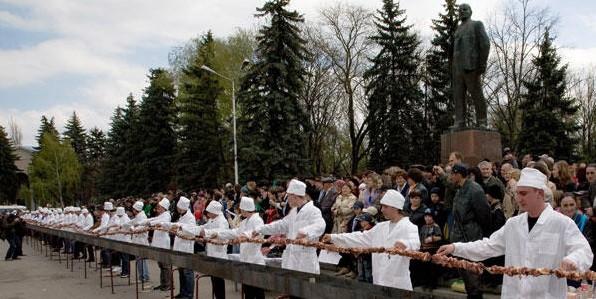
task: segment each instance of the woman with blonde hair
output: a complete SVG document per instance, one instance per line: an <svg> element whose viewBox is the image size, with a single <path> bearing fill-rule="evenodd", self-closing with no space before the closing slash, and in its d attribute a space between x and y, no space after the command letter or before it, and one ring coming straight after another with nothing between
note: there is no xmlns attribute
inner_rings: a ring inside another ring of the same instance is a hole
<svg viewBox="0 0 596 299"><path fill-rule="evenodd" d="M380 194L381 194L380 190L383 185L383 181L381 176L375 172L371 172L366 178L365 182L366 184L366 190L364 191L363 198L364 207L367 208L370 206L380 207Z"/></svg>
<svg viewBox="0 0 596 299"><path fill-rule="evenodd" d="M568 163L564 160L560 160L555 163L554 164L552 173L554 182L557 187L557 189L566 192L571 192L575 191L575 183L573 180L570 167Z"/></svg>
<svg viewBox="0 0 596 299"><path fill-rule="evenodd" d="M517 183L520 177L521 171L518 169L511 169L508 174L509 179L506 183L505 195L504 195L502 208L504 214L507 219L518 214L519 208L515 198L516 196Z"/></svg>

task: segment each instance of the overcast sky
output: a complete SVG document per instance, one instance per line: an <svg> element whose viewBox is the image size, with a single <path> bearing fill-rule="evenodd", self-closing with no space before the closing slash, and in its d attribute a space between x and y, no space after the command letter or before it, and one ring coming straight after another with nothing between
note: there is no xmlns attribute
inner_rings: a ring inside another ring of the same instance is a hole
<svg viewBox="0 0 596 299"><path fill-rule="evenodd" d="M172 48L211 29L217 37L227 36L238 28L256 28L255 9L263 4L265 0L104 0L100 1L82 0L0 0L0 125L6 127L11 117L22 128L25 145L33 145L42 114L55 117L58 129L62 132L65 120L76 110L86 128L98 127L107 131L113 110L118 105L124 105L126 97L130 91L138 98L147 84L146 75L149 68L168 67L167 58ZM596 61L596 0L533 0L534 5L548 8L559 17L557 45L565 60L574 68L586 67ZM424 38L431 35L430 23L442 10L442 0L402 0L401 5L406 11L409 21ZM475 19L485 21L507 2L517 0L470 0ZM336 1L308 0L294 0L290 6L303 14L307 21L317 22L317 11L324 6L332 5ZM339 2L360 5L372 9L380 8L381 0L345 0Z"/></svg>

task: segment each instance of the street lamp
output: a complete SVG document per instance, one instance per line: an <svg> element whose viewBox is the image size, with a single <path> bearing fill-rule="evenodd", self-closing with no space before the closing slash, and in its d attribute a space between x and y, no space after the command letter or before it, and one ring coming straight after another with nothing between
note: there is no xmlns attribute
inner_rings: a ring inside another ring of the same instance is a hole
<svg viewBox="0 0 596 299"><path fill-rule="evenodd" d="M233 134L234 156L234 168L235 184L238 184L239 182L238 170L237 151L236 116L235 90L234 80L218 73L205 65L202 65L201 68L202 69L218 76L231 82L232 88L232 103L233 125Z"/></svg>

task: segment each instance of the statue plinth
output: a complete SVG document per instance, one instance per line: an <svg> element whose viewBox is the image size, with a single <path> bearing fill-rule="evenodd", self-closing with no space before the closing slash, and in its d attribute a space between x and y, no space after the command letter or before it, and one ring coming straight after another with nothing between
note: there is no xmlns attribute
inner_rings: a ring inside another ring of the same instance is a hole
<svg viewBox="0 0 596 299"><path fill-rule="evenodd" d="M464 156L464 162L469 166L474 166L484 159L488 159L493 162L502 160L502 153L501 136L498 132L490 130L475 128L462 128L447 132L441 135L441 162L445 164L448 162L450 152L458 151Z"/></svg>

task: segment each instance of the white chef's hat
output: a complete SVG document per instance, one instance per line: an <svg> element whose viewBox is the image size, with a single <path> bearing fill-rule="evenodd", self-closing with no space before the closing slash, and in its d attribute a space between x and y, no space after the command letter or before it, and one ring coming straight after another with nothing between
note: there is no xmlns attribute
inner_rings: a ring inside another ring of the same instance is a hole
<svg viewBox="0 0 596 299"><path fill-rule="evenodd" d="M159 205L163 207L164 209L168 210L170 205L170 203L168 199L164 197L159 203Z"/></svg>
<svg viewBox="0 0 596 299"><path fill-rule="evenodd" d="M84 210L83 208L81 212L84 213L88 213L88 209L84 208Z"/></svg>
<svg viewBox="0 0 596 299"><path fill-rule="evenodd" d="M108 211L112 211L113 209L113 205L112 203L108 201L109 202L104 202L104 210Z"/></svg>
<svg viewBox="0 0 596 299"><path fill-rule="evenodd" d="M182 210L188 210L190 205L190 200L187 198L183 196L181 196L178 201L177 204L177 208L181 209Z"/></svg>
<svg viewBox="0 0 596 299"><path fill-rule="evenodd" d="M209 204L206 209L207 212L214 214L221 215L223 212L223 206L216 200L212 200Z"/></svg>
<svg viewBox="0 0 596 299"><path fill-rule="evenodd" d="M518 187L530 187L532 188L546 190L547 186L546 187L547 177L543 173L536 169L525 167L521 172L520 178L517 184Z"/></svg>
<svg viewBox="0 0 596 299"><path fill-rule="evenodd" d="M138 201L134 203L133 208L134 209L137 211L141 211L143 209L144 205L145 204L141 201Z"/></svg>
<svg viewBox="0 0 596 299"><path fill-rule="evenodd" d="M255 211L255 206L254 201L252 198L248 197L241 197L240 208L240 209L244 211L251 212Z"/></svg>
<svg viewBox="0 0 596 299"><path fill-rule="evenodd" d="M288 187L286 193L301 196L305 196L306 186L306 184L298 180L294 179L293 179L289 182Z"/></svg>
<svg viewBox="0 0 596 299"><path fill-rule="evenodd" d="M124 207L117 207L116 211L116 215L119 216L123 216L125 215L125 211Z"/></svg>
<svg viewBox="0 0 596 299"><path fill-rule="evenodd" d="M397 191L392 189L388 189L385 193L380 202L383 205L385 205L393 207L402 210L405 202L405 199L400 192Z"/></svg>

